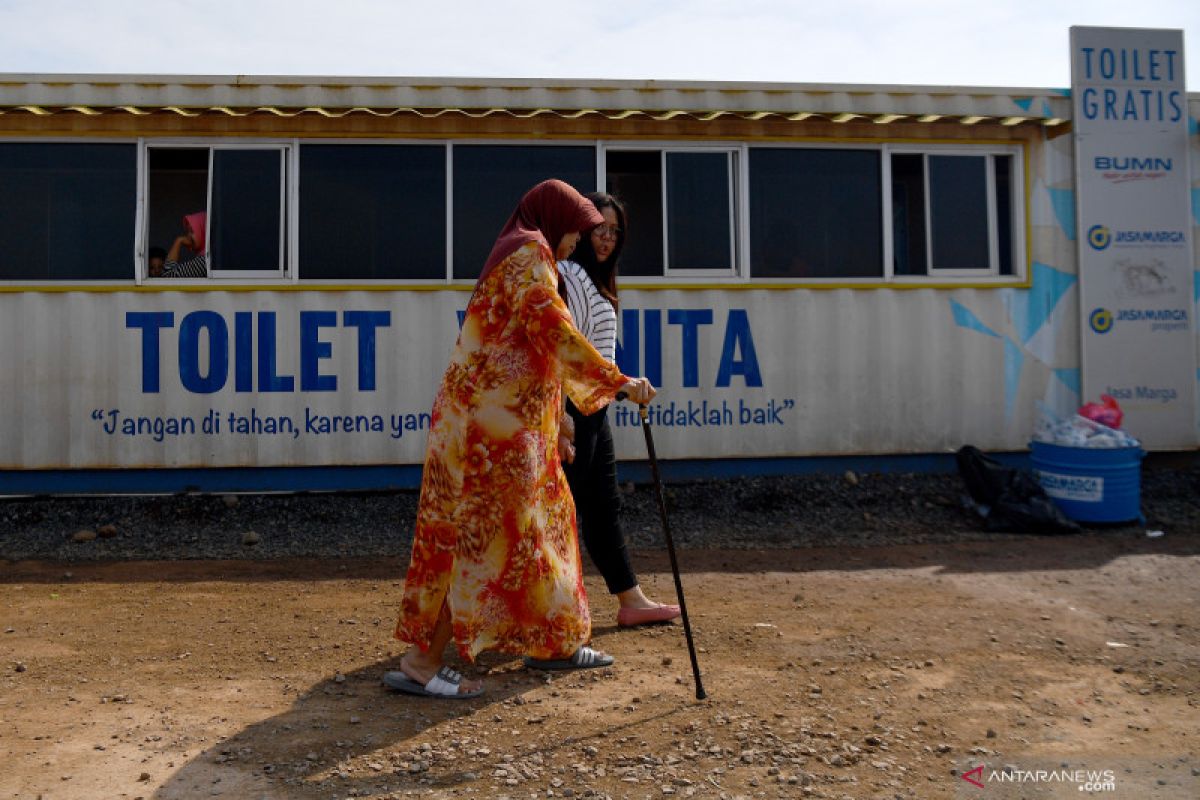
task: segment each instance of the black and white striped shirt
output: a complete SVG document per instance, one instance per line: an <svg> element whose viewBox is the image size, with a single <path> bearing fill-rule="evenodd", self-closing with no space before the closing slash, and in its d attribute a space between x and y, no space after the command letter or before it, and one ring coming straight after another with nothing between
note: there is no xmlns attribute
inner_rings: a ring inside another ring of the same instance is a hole
<svg viewBox="0 0 1200 800"><path fill-rule="evenodd" d="M206 277L208 261L206 254L202 254L184 262L177 262L167 261L164 265L162 277L167 278L189 278Z"/></svg>
<svg viewBox="0 0 1200 800"><path fill-rule="evenodd" d="M558 265L560 278L564 283L568 300L568 306L576 326L605 359L615 361L616 337L616 313L611 303L601 293L582 266L572 261L559 261Z"/></svg>

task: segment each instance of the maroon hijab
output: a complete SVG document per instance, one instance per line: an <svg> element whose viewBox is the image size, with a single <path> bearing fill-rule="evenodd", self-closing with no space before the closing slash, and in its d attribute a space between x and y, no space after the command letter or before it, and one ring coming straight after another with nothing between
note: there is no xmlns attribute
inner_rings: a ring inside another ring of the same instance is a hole
<svg viewBox="0 0 1200 800"><path fill-rule="evenodd" d="M592 203L573 188L561 180L551 179L538 184L526 193L502 230L486 262L477 284L481 283L494 267L531 240L545 243L553 254L564 235L575 232L587 232L605 221Z"/></svg>

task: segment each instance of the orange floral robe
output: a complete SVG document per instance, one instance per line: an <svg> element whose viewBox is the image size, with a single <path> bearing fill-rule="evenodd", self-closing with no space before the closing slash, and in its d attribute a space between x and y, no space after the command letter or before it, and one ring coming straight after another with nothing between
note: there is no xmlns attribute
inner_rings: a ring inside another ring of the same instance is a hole
<svg viewBox="0 0 1200 800"><path fill-rule="evenodd" d="M460 654L468 659L487 649L542 658L568 656L590 639L590 616L583 584L574 505L556 447L563 388L582 413L593 413L612 398L628 379L580 335L557 291L557 270L548 248L530 242L497 265L477 289L468 306L459 339L434 404L411 559L395 638L427 648L445 600Z"/></svg>

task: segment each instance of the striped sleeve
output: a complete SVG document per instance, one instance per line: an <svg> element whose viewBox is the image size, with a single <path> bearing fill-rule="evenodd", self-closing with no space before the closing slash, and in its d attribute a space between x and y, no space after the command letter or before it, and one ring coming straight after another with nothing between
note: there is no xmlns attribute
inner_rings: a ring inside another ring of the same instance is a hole
<svg viewBox="0 0 1200 800"><path fill-rule="evenodd" d="M207 268L207 256L202 254L184 262L165 262L162 277L169 278L185 278L206 277L208 273Z"/></svg>
<svg viewBox="0 0 1200 800"><path fill-rule="evenodd" d="M561 261L559 265L560 280L563 280L567 295L568 307L577 329L591 340L591 310L585 288L580 279L578 264L568 261Z"/></svg>
<svg viewBox="0 0 1200 800"><path fill-rule="evenodd" d="M560 262L560 272L563 276L568 296L568 303L577 327L601 354L610 361L615 360L616 336L617 321L615 311L611 303L599 290L584 268L573 261Z"/></svg>

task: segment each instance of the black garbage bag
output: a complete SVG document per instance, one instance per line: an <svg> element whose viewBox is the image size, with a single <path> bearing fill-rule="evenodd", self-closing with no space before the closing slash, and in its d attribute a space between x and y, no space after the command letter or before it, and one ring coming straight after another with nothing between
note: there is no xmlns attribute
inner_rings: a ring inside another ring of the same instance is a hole
<svg viewBox="0 0 1200 800"><path fill-rule="evenodd" d="M956 452L957 467L969 494L971 507L984 518L986 530L1025 533L1062 534L1080 532L1080 526L1065 516L1031 475L1023 471L1005 466L984 454L975 446L965 445Z"/></svg>

